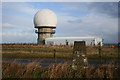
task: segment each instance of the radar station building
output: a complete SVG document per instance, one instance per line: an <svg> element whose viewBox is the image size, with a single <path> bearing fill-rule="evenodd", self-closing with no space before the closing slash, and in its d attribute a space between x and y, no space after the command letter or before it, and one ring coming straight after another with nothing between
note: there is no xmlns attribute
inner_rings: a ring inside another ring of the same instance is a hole
<svg viewBox="0 0 120 80"><path fill-rule="evenodd" d="M57 37L53 38L46 38L45 40L45 44L50 45L68 45L73 46L74 45L74 41L85 41L87 46L97 46L98 45L102 46L103 45L102 42L102 38L98 37Z"/></svg>
<svg viewBox="0 0 120 80"><path fill-rule="evenodd" d="M52 11L48 9L42 9L40 10L35 14L34 19L34 24L35 28L39 29L35 31L38 35L37 43L40 44L45 44L45 40L46 38L50 38L54 36L52 34L56 33L55 32L55 30L52 30L56 28L57 22L57 18L56 14Z"/></svg>
<svg viewBox="0 0 120 80"><path fill-rule="evenodd" d="M38 34L37 43L40 44L45 45L43 44L50 45L74 45L74 41L85 41L86 43L86 45L91 46L89 45L94 46L95 46L99 44L99 42L102 47L102 43L103 39L99 37L57 37L53 38L53 34L55 34L55 29L57 25L57 18L56 14L52 11L48 9L42 9L40 10L35 14L34 19L34 27L38 29L34 32Z"/></svg>

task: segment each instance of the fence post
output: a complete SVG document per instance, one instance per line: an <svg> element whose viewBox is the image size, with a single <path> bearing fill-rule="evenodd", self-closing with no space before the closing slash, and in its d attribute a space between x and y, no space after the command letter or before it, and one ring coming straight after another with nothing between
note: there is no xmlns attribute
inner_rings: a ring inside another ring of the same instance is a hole
<svg viewBox="0 0 120 80"><path fill-rule="evenodd" d="M86 55L86 48L85 41L76 41L74 42L73 55L72 68L75 70L80 70L81 68L85 68L84 69L88 67L88 61Z"/></svg>
<svg viewBox="0 0 120 80"><path fill-rule="evenodd" d="M56 50L54 48L54 54L53 59L54 57L54 63L56 67Z"/></svg>
<svg viewBox="0 0 120 80"><path fill-rule="evenodd" d="M119 58L120 60L120 43L118 43L118 69L120 66L119 62L120 64Z"/></svg>
<svg viewBox="0 0 120 80"><path fill-rule="evenodd" d="M66 39L66 45L68 45L68 41Z"/></svg>
<svg viewBox="0 0 120 80"><path fill-rule="evenodd" d="M101 43L99 41L98 47L99 53L99 57L100 61L98 62L100 62L100 66L102 66L102 52Z"/></svg>

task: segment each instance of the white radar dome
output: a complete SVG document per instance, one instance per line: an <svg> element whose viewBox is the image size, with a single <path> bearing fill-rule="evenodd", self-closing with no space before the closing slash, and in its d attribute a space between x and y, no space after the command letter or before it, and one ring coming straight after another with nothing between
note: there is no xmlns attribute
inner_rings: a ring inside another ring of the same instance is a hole
<svg viewBox="0 0 120 80"><path fill-rule="evenodd" d="M39 10L35 15L34 18L34 22L35 28L46 27L51 27L56 28L57 22L57 18L56 14L52 11L48 9L43 9Z"/></svg>

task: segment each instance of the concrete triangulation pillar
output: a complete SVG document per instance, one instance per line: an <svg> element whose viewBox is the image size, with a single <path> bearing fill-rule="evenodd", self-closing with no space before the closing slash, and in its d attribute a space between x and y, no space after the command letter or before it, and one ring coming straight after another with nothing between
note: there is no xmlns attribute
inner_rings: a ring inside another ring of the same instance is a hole
<svg viewBox="0 0 120 80"><path fill-rule="evenodd" d="M78 70L82 68L84 68L84 69L88 67L88 61L86 55L86 48L85 41L76 41L74 42L73 55L72 68L76 70Z"/></svg>

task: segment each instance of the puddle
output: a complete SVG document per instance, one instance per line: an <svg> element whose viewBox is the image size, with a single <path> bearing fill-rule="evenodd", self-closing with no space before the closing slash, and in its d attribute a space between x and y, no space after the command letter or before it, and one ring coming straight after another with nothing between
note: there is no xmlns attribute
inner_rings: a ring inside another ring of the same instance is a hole
<svg viewBox="0 0 120 80"><path fill-rule="evenodd" d="M11 58L3 58L2 60L9 63L13 62L15 59L16 63L23 64L27 65L28 64L32 62L38 62L36 63L40 62L38 63L43 67L48 66L52 66L50 65L54 64L54 60L53 59L43 58L44 59L36 58L23 59ZM118 64L119 61L120 63L120 59L118 60L103 60L103 64L107 64L106 65L110 64L114 64L116 67ZM61 64L65 63L72 64L72 60L68 59L56 59L56 64ZM91 66L98 66L99 64L99 60L95 60L89 59L88 61L88 65Z"/></svg>

